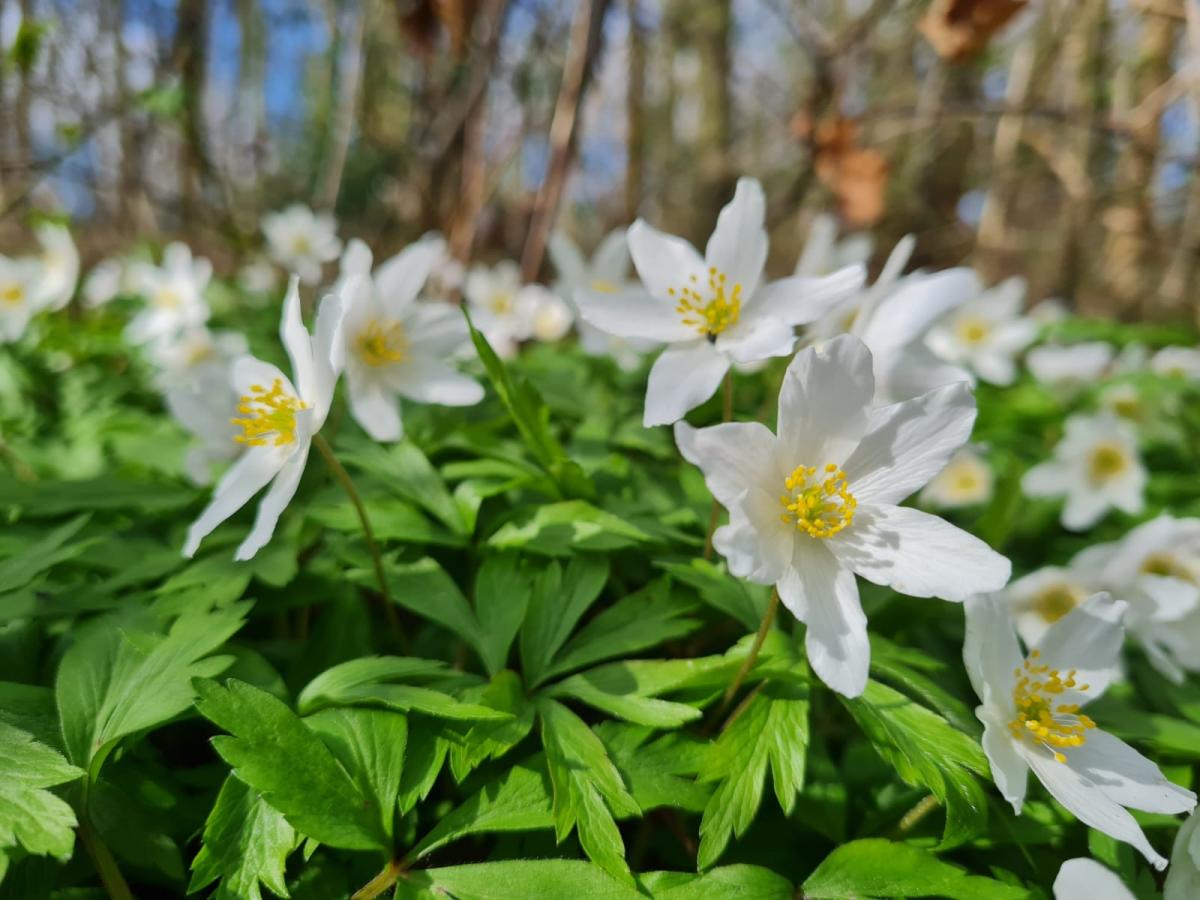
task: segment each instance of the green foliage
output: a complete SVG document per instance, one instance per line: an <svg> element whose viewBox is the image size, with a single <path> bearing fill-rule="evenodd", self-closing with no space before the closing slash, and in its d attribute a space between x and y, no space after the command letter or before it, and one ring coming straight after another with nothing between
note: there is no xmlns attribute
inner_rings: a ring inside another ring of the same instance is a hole
<svg viewBox="0 0 1200 900"><path fill-rule="evenodd" d="M0 723L0 858L8 859L13 848L20 847L27 853L49 855L65 860L71 856L74 843L75 814L71 807L47 788L73 781L83 776L83 771L72 765L57 751L36 741L33 736L7 724Z"/></svg>

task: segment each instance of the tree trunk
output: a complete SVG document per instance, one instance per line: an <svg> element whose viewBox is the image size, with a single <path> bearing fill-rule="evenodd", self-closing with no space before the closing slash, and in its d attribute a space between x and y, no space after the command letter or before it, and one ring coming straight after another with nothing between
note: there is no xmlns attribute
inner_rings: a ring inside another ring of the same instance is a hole
<svg viewBox="0 0 1200 900"><path fill-rule="evenodd" d="M628 77L626 101L627 123L626 149L627 155L625 178L624 221L631 222L637 217L644 188L645 148L645 119L644 100L646 88L646 43L644 26L640 19L639 0L627 0L628 36Z"/></svg>

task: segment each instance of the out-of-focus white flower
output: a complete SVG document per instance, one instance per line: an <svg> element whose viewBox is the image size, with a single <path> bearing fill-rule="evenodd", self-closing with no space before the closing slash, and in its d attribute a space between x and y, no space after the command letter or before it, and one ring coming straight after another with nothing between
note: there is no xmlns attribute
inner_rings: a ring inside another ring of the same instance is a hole
<svg viewBox="0 0 1200 900"><path fill-rule="evenodd" d="M1097 399L1101 408L1120 418L1139 424L1147 418L1149 411L1140 391L1136 385L1126 382L1120 382L1105 387L1099 394Z"/></svg>
<svg viewBox="0 0 1200 900"><path fill-rule="evenodd" d="M38 290L37 305L41 308L56 310L64 308L74 294L79 279L80 258L69 229L62 225L42 222L36 229L36 234L42 249L40 260L42 268L42 280Z"/></svg>
<svg viewBox="0 0 1200 900"><path fill-rule="evenodd" d="M344 345L342 337L343 299L331 294L321 304L312 336L301 321L298 282L293 276L284 304L280 335L291 362L295 384L275 366L245 355L233 363L231 383L239 398L234 423L241 431L232 439L246 448L236 463L221 478L207 507L190 527L182 554L193 557L202 539L242 507L263 488L270 484L259 505L253 528L237 550L235 559L251 559L271 538L280 515L295 494L307 460L312 439L325 422L344 358Z"/></svg>
<svg viewBox="0 0 1200 900"><path fill-rule="evenodd" d="M794 275L812 277L829 275L847 266L859 264L865 267L869 261L874 248L873 238L868 234L852 234L837 240L838 227L835 217L827 214L819 214L813 219L802 251L794 270ZM899 275L899 270L880 277L873 289L856 292L846 298L826 314L806 327L806 337L822 339L849 332L872 290L881 290L880 282L886 280L888 289ZM908 258L906 253L901 268Z"/></svg>
<svg viewBox="0 0 1200 900"><path fill-rule="evenodd" d="M539 284L531 284L522 289L526 295L533 298L532 335L534 339L543 342L554 342L562 339L570 330L575 318L573 309L563 299L548 288Z"/></svg>
<svg viewBox="0 0 1200 900"><path fill-rule="evenodd" d="M993 494L994 474L986 461L979 453L968 447L964 447L955 453L945 467L926 485L919 497L922 503L945 509L952 509L979 505L989 502Z"/></svg>
<svg viewBox="0 0 1200 900"><path fill-rule="evenodd" d="M398 397L422 403L456 406L477 404L485 394L481 386L446 363L470 343L468 328L460 310L446 303L421 303L416 299L430 271L444 251L444 242L439 238L427 236L379 266L372 277L372 253L361 241L351 240L342 258L341 292L346 299L344 326L347 386L352 416L375 441L397 441L404 435Z"/></svg>
<svg viewBox="0 0 1200 900"><path fill-rule="evenodd" d="M12 258L0 256L0 344L14 342L22 336L34 314L41 309L40 287L43 278L42 265L36 258Z"/></svg>
<svg viewBox="0 0 1200 900"><path fill-rule="evenodd" d="M238 271L238 282L242 289L248 292L258 294L267 294L276 290L280 282L280 272L268 259L257 257L243 264Z"/></svg>
<svg viewBox="0 0 1200 900"><path fill-rule="evenodd" d="M237 332L223 331L210 331L207 327L200 326L178 333L167 334L148 345L148 356L158 369L160 384L173 383L192 379L197 373L214 368L226 373L235 359L249 352L245 336Z"/></svg>
<svg viewBox="0 0 1200 900"><path fill-rule="evenodd" d="M674 423L714 394L731 365L790 354L795 344L795 326L813 321L861 288L865 273L859 265L822 278L795 276L763 285L768 243L765 227L765 199L759 181L745 177L738 181L734 198L722 210L703 257L684 239L663 234L639 219L627 231L628 246L645 291L606 293L580 288L574 297L583 317L594 326L614 336L651 340L669 345L657 358L649 374L643 422L647 426Z"/></svg>
<svg viewBox="0 0 1200 900"><path fill-rule="evenodd" d="M1033 306L1028 312L1028 317L1042 327L1058 323L1067 319L1070 314L1069 309L1065 301L1059 298L1046 298Z"/></svg>
<svg viewBox="0 0 1200 900"><path fill-rule="evenodd" d="M320 282L324 264L337 259L342 249L342 243L337 234L337 224L331 215L324 213L317 214L302 204L294 204L281 211L265 216L261 223L267 242L269 255L285 270L297 274L305 284L315 285Z"/></svg>
<svg viewBox="0 0 1200 900"><path fill-rule="evenodd" d="M202 326L209 319L210 311L204 295L212 274L212 264L205 258L193 258L190 248L175 241L165 247L161 266L138 262L132 265L130 276L136 291L146 300L146 307L133 318L126 330L126 339L135 344L170 338L184 331Z"/></svg>
<svg viewBox="0 0 1200 900"><path fill-rule="evenodd" d="M100 262L89 271L84 280L82 290L84 304L90 308L97 308L110 302L122 293L126 277L125 265L118 258L109 258Z"/></svg>
<svg viewBox="0 0 1200 900"><path fill-rule="evenodd" d="M1037 380L1051 389L1064 399L1069 399L1101 377L1112 362L1114 353L1112 345L1104 342L1085 342L1069 345L1045 344L1032 349L1026 356L1026 365Z"/></svg>
<svg viewBox="0 0 1200 900"><path fill-rule="evenodd" d="M1029 646L1036 644L1050 627L1072 611L1100 589L1100 582L1094 577L1096 573L1084 570L1072 563L1066 567L1050 566L1044 567L1011 582L997 597L1011 615L1021 639Z"/></svg>
<svg viewBox="0 0 1200 900"><path fill-rule="evenodd" d="M1193 812L1180 828L1175 839L1171 856L1171 865L1164 884L1163 900L1193 900L1200 895L1200 816Z"/></svg>
<svg viewBox="0 0 1200 900"><path fill-rule="evenodd" d="M474 266L465 275L464 293L475 326L485 337L498 355L505 358L515 355L521 342L529 339L554 340L562 337L570 328L570 313L563 302L541 285L521 285L520 269L515 262L504 260L492 267Z"/></svg>
<svg viewBox="0 0 1200 900"><path fill-rule="evenodd" d="M807 626L806 649L812 668L827 685L846 696L859 696L867 682L870 648L855 575L915 597L937 597L957 602L977 593L999 590L1009 578L1011 563L977 538L935 516L897 504L925 485L969 437L976 411L969 387L961 382L888 407L875 407L871 356L860 340L842 335L819 347L803 349L788 367L780 393L777 436L760 423L727 423L697 430L680 421L675 427L675 439L685 459L701 468L713 496L729 510L731 520L714 534L714 547L726 558L731 573L759 584L774 584L784 605Z"/></svg>
<svg viewBox="0 0 1200 900"><path fill-rule="evenodd" d="M1095 524L1113 507L1132 515L1140 513L1144 505L1143 495L1147 474L1137 449L1136 433L1129 423L1103 412L1093 416L1075 416L1067 419L1064 437L1053 450L1053 459L1031 468L1022 479L1022 490L1031 497L1067 497L1060 519L1063 527L1072 531L1083 531Z"/></svg>
<svg viewBox="0 0 1200 900"><path fill-rule="evenodd" d="M426 292L432 298L447 300L454 298L462 291L466 272L465 266L451 255L447 248L432 270L426 282Z"/></svg>
<svg viewBox="0 0 1200 900"><path fill-rule="evenodd" d="M1054 900L1136 900L1135 895L1127 888L1116 874L1091 858L1075 858L1064 862L1053 884Z"/></svg>
<svg viewBox="0 0 1200 900"><path fill-rule="evenodd" d="M1015 380L1017 372L1015 359L1037 336L1038 324L1021 314L1026 288L1024 280L1015 276L984 292L976 298L960 306L931 329L926 340L927 346L942 359L953 364L964 366L985 382L998 385L1009 385Z"/></svg>
<svg viewBox="0 0 1200 900"><path fill-rule="evenodd" d="M1099 729L1080 708L1103 693L1113 676L1124 637L1121 620L1126 604L1099 593L1057 621L1023 658L1010 617L995 597L975 597L966 601L966 634L963 656L970 680L981 702L975 713L984 726L983 745L997 787L1019 815L1024 803L1028 770L1032 770L1052 796L1085 824L1136 848L1159 870L1168 863L1151 845L1127 808L1169 814L1192 811L1197 803L1194 793L1168 781L1154 763L1117 738Z"/></svg>
<svg viewBox="0 0 1200 900"><path fill-rule="evenodd" d="M1156 374L1166 377L1194 380L1200 379L1200 349L1180 346L1171 346L1159 349L1150 360L1150 369Z"/></svg>
<svg viewBox="0 0 1200 900"><path fill-rule="evenodd" d="M611 231L601 242L590 260L585 259L578 246L565 234L557 231L551 235L548 250L558 275L554 290L576 309L575 292L582 288L601 294L636 291L639 287L629 281L629 255L624 228ZM633 370L640 364L642 354L652 349L656 344L652 341L618 337L601 330L581 318L576 324L582 349L590 355L612 357L623 370ZM644 299L646 303L653 302L647 293Z"/></svg>
<svg viewBox="0 0 1200 900"><path fill-rule="evenodd" d="M1126 374L1144 371L1148 366L1151 354L1148 347L1140 343L1131 343L1124 346L1118 354L1113 363L1112 370L1114 374Z"/></svg>

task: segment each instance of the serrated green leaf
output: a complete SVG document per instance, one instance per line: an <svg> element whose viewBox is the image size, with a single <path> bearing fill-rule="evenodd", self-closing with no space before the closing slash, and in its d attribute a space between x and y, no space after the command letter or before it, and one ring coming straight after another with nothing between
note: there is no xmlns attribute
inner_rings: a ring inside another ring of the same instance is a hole
<svg viewBox="0 0 1200 900"><path fill-rule="evenodd" d="M373 442L360 442L350 450L339 449L339 458L345 465L358 469L383 482L392 490L418 504L455 533L470 534L459 510L437 471L418 447L408 439L386 446Z"/></svg>
<svg viewBox="0 0 1200 900"><path fill-rule="evenodd" d="M47 789L83 777L84 771L70 764L59 752L36 741L32 735L0 721L0 852L18 847L31 854L54 856L65 861L71 855L74 844L75 813L67 803Z"/></svg>
<svg viewBox="0 0 1200 900"><path fill-rule="evenodd" d="M437 562L429 557L416 562L391 567L387 573L394 601L409 610L440 624L461 638L483 655L484 636L475 613L457 585Z"/></svg>
<svg viewBox="0 0 1200 900"><path fill-rule="evenodd" d="M26 586L34 577L58 563L78 555L98 539L70 542L89 521L89 516L82 515L46 534L43 538L25 543L19 548L9 548L8 558L0 562L0 595Z"/></svg>
<svg viewBox="0 0 1200 900"><path fill-rule="evenodd" d="M551 556L567 556L579 552L603 552L656 542L654 536L625 519L582 500L568 500L539 506L529 513L505 524L488 538L488 545L500 549L525 550Z"/></svg>
<svg viewBox="0 0 1200 900"><path fill-rule="evenodd" d="M451 750L451 765L455 779L461 781L477 766L489 758L498 758L525 738L532 729L536 709L528 700L518 677L513 672L506 670L496 674L488 685L465 691L463 697L482 700L488 707L511 714L512 719L476 722Z"/></svg>
<svg viewBox="0 0 1200 900"><path fill-rule="evenodd" d="M289 897L285 876L286 858L296 846L296 832L282 815L265 801L262 796L231 775L224 782L205 824L202 846L192 864L192 876L187 893L195 893L220 878L221 883L215 895L219 900L261 900L260 882L275 895L285 898Z"/></svg>
<svg viewBox="0 0 1200 900"><path fill-rule="evenodd" d="M545 677L546 670L581 618L599 596L609 576L609 566L604 560L589 556L576 556L564 567L557 561L550 563L537 579L520 632L520 655L526 680L532 686L538 685Z"/></svg>
<svg viewBox="0 0 1200 900"><path fill-rule="evenodd" d="M644 900L644 896L596 866L578 860L510 860L452 867L428 869L413 873L401 882L396 894L397 900L452 897L456 900L566 900Z"/></svg>
<svg viewBox="0 0 1200 900"><path fill-rule="evenodd" d="M709 742L683 732L673 732L656 736L650 728L614 722L603 722L594 729L603 742L635 800L644 812L654 808L671 806L697 813L702 812L711 792L708 786L695 782L708 750Z"/></svg>
<svg viewBox="0 0 1200 900"><path fill-rule="evenodd" d="M335 705L342 702L345 692L373 684L410 681L420 683L443 677L448 674L448 667L441 661L408 657L374 656L355 659L334 666L322 672L310 681L297 698L297 708L301 715L307 715L326 705Z"/></svg>
<svg viewBox="0 0 1200 900"><path fill-rule="evenodd" d="M611 663L570 677L550 687L547 692L549 696L574 698L590 706L632 723L663 728L675 728L701 717L701 710L686 704L659 699L655 695L669 692L687 683L693 674L692 660L649 660Z"/></svg>
<svg viewBox="0 0 1200 900"><path fill-rule="evenodd" d="M750 631L756 631L764 615L769 597L769 589L761 585L756 585L734 577L706 560L697 559L687 563L657 563L657 566L677 580L695 588L702 600L714 608L738 620Z"/></svg>
<svg viewBox="0 0 1200 900"><path fill-rule="evenodd" d="M520 559L512 554L499 554L486 557L476 576L474 598L480 636L480 654L489 673L494 674L505 668L511 646L523 621L533 589L531 574L522 570Z"/></svg>
<svg viewBox="0 0 1200 900"><path fill-rule="evenodd" d="M732 865L713 869L703 873L667 872L653 872L642 875L638 880L656 900L794 900L795 892L790 881L769 869L750 865Z"/></svg>

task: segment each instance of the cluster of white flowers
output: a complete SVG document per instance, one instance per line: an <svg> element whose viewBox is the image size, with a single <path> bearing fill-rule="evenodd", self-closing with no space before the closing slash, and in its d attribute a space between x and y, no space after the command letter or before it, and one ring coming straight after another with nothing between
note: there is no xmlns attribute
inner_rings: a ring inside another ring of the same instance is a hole
<svg viewBox="0 0 1200 900"><path fill-rule="evenodd" d="M41 248L41 254L18 257L0 256L0 344L16 342L23 335L32 318L41 311L62 309L74 295L79 277L80 259L69 230L64 226L47 222L37 226L36 235Z"/></svg>

